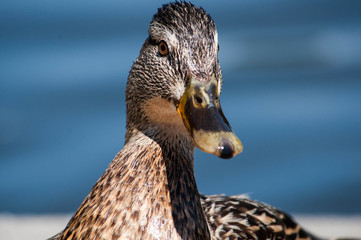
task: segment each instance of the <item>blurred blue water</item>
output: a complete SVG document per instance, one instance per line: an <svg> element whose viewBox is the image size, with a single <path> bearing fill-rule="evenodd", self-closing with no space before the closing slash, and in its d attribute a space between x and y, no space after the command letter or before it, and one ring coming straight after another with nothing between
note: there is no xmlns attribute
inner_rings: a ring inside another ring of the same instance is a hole
<svg viewBox="0 0 361 240"><path fill-rule="evenodd" d="M212 1L193 3L203 6L213 17L218 27L220 46L220 59L224 76L224 85L221 99L223 110L234 130L244 143L244 153L231 160L225 161L198 151L195 155L196 176L200 192L208 194L222 193L229 194L249 193L251 197L271 204L291 212L326 213L361 213L361 18L359 1L247 1L226 2ZM72 212L76 209L124 143L125 125L124 90L129 69L147 35L147 28L153 14L163 2L159 1L123 2L112 0L106 2L92 1L2 1L0 5L0 212L8 211L18 213Z"/></svg>

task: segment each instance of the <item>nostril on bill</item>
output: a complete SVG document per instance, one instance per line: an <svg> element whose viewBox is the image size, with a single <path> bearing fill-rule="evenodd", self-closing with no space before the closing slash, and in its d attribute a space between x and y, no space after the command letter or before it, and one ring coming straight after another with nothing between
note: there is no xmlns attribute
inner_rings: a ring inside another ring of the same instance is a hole
<svg viewBox="0 0 361 240"><path fill-rule="evenodd" d="M234 147L233 145L228 139L222 138L220 143L218 147L219 155L219 157L226 159L232 158L233 156L234 151Z"/></svg>

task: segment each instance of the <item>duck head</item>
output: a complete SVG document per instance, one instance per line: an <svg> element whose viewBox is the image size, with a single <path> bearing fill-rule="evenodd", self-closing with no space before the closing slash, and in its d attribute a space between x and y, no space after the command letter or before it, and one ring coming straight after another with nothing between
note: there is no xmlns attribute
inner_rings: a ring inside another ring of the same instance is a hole
<svg viewBox="0 0 361 240"><path fill-rule="evenodd" d="M222 75L218 57L218 34L213 20L204 10L186 2L177 2L162 6L154 16L150 24L148 37L143 45L139 56L132 66L128 80L126 93L127 111L127 129L126 142L131 136L134 131L141 131L149 135L173 135L191 138L194 143L200 150L217 155L222 158L230 158L241 152L243 148L240 141L233 132L228 122L222 112L219 99L222 85Z"/></svg>

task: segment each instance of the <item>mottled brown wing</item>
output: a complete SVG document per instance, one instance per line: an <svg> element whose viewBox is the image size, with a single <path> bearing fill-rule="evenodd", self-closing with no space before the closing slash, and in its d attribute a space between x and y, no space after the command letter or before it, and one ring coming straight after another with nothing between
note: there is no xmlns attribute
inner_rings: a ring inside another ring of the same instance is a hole
<svg viewBox="0 0 361 240"><path fill-rule="evenodd" d="M245 195L233 196L214 195L212 196L201 196L202 204L214 239L288 239L307 240L318 239L305 231L290 217L286 214L268 205L248 199Z"/></svg>

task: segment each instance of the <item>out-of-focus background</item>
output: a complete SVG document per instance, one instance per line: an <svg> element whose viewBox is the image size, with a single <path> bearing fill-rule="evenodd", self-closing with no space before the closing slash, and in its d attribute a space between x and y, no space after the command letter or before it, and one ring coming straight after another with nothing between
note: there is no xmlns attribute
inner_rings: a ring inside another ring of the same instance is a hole
<svg viewBox="0 0 361 240"><path fill-rule="evenodd" d="M221 99L223 110L235 132L244 143L244 153L230 160L223 160L196 150L195 167L199 190L206 194L232 194L247 193L253 198L270 204L294 214L333 215L361 215L361 1L314 0L290 1L243 0L239 1L193 1L196 5L204 7L212 16L218 28L220 47L219 58L223 70L224 84ZM13 0L0 2L0 214L0 231L6 231L4 223L20 216L54 216L71 216L124 143L125 125L125 86L129 70L147 36L147 29L153 15L164 1L97 1L93 0L65 1L34 0L30 1ZM59 231L65 226L66 221L62 220Z"/></svg>

